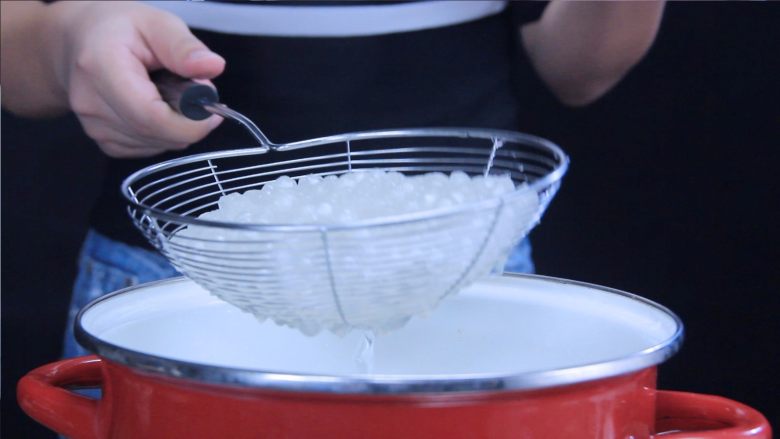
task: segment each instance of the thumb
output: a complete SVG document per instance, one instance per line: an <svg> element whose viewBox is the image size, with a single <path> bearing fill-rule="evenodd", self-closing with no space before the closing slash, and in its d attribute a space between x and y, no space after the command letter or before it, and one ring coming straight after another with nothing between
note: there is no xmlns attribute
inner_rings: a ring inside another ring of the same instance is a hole
<svg viewBox="0 0 780 439"><path fill-rule="evenodd" d="M225 61L222 57L208 49L205 44L195 37L184 22L174 15L166 12L154 11L154 18L142 20L140 28L142 34L154 56L161 66L185 78L200 79L211 79L221 74L225 66Z"/></svg>

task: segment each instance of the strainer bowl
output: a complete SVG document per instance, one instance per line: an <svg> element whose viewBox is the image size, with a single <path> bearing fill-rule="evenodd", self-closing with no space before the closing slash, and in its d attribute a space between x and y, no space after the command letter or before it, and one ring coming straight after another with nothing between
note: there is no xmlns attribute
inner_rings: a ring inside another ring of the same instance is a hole
<svg viewBox="0 0 780 439"><path fill-rule="evenodd" d="M386 331L403 325L411 317L429 312L444 298L503 265L512 247L534 227L554 196L567 169L568 159L562 150L550 141L518 132L464 128L421 128L350 133L285 144L194 155L146 167L127 178L121 187L133 222L155 247L181 272L216 296L262 319L271 318L277 323L292 326L310 335L326 329L340 334L351 329ZM462 171L470 175L509 174L516 186L515 191L476 203L345 224L253 224L220 222L198 218L204 213L216 209L220 196L257 189L283 175L295 179L310 175L328 176L377 169L411 174Z"/></svg>

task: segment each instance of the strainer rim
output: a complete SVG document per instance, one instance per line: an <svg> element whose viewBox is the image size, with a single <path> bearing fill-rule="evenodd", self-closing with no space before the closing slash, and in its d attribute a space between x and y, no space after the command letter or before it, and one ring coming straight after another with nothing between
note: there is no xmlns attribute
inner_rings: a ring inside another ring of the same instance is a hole
<svg viewBox="0 0 780 439"><path fill-rule="evenodd" d="M316 232L378 227L416 222L443 218L469 211L494 207L512 196L532 190L536 193L559 182L568 170L569 158L557 144L545 138L521 132L505 130L477 128L408 128L362 131L332 135L277 145L276 152L282 153L288 151L338 142L382 138L415 137L448 137L494 139L505 139L548 150L559 160L554 169L538 179L524 185L505 195L462 205L352 222L345 224L269 224L241 223L207 220L191 216L172 213L136 201L131 189L132 184L155 172L191 163L238 156L270 153L267 147L246 148L196 154L169 160L140 169L129 176L122 182L120 190L128 205L129 210L138 209L154 218L181 224L261 232Z"/></svg>

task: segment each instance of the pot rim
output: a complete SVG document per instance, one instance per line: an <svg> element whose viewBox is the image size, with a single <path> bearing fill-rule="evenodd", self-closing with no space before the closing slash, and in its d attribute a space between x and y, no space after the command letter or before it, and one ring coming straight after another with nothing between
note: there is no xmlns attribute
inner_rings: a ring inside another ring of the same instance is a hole
<svg viewBox="0 0 780 439"><path fill-rule="evenodd" d="M569 285L579 286L625 297L660 310L672 318L676 326L675 332L665 340L631 355L609 360L563 368L511 374L408 375L403 377L388 375L325 375L257 370L200 364L162 357L124 348L102 340L86 331L81 324L83 315L94 306L113 297L147 286L190 281L184 277L162 280L125 288L101 297L89 303L78 313L74 326L76 339L88 350L106 359L122 364L140 372L209 384L300 392L347 394L406 394L534 390L581 383L630 373L660 364L680 350L684 335L684 327L680 318L666 307L646 298L624 291L583 282L545 276L514 273L505 273L506 277L528 278Z"/></svg>

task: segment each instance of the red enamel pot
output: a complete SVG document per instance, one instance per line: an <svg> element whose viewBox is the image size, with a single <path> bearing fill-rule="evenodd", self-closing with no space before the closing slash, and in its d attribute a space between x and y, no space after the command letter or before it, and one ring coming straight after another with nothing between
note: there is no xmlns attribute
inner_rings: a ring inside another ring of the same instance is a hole
<svg viewBox="0 0 780 439"><path fill-rule="evenodd" d="M23 409L37 421L73 439L114 438L551 438L771 438L771 428L760 413L742 404L715 396L656 390L656 366L677 351L684 330L679 319L666 308L635 295L593 285L545 277L512 275L487 279L444 301L428 318L415 318L401 329L376 336L372 371L355 356L364 347L362 333L339 336L327 332L310 337L267 321L263 323L212 296L188 280L178 279L129 288L92 302L78 315L77 339L98 355L55 362L30 372L18 384L18 398ZM72 391L79 387L100 387L100 399L91 399Z"/></svg>

